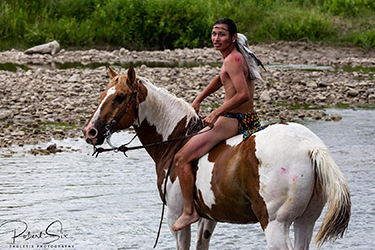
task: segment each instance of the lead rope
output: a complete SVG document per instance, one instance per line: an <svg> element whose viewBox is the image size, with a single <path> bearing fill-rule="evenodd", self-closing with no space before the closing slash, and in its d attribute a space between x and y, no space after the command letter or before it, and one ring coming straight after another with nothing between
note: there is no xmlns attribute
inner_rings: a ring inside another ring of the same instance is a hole
<svg viewBox="0 0 375 250"><path fill-rule="evenodd" d="M160 142L143 145L138 146L128 147L126 146L131 142L122 145L118 147L116 147L111 143L110 139L112 135L111 131L107 133L106 136L107 143L109 144L110 148L105 149L100 147L101 148L97 148L94 144L93 148L94 150L92 156L98 157L100 153L106 152L108 151L112 151L116 153L121 152L123 152L126 157L126 153L127 151L132 150L141 149L155 146L172 142L179 140L182 140L190 138L194 136L208 132L214 128L214 126L213 125L210 129L203 131L198 132L193 134L170 139L166 141L162 141Z"/></svg>
<svg viewBox="0 0 375 250"><path fill-rule="evenodd" d="M167 184L168 179L170 172L170 170L172 166L174 161L174 157L172 157L170 164L167 170L166 176L164 184L163 204L162 208L161 217L160 221L157 235L153 249L155 249L157 245L159 238L161 230L164 214L166 204L166 200ZM173 155L175 155L181 148L183 142L181 139L179 146Z"/></svg>
<svg viewBox="0 0 375 250"><path fill-rule="evenodd" d="M172 166L174 161L174 157L173 157L168 168L164 185L163 203L161 217L160 221L157 235L153 249L155 249L157 245L159 238L161 230L164 214L166 203L167 182L170 172L170 170ZM179 146L175 152L174 155L180 150L182 146L183 140L181 140ZM203 121L200 117L199 130L203 129L202 128L203 124ZM206 131L208 131L213 129L213 125L209 130Z"/></svg>

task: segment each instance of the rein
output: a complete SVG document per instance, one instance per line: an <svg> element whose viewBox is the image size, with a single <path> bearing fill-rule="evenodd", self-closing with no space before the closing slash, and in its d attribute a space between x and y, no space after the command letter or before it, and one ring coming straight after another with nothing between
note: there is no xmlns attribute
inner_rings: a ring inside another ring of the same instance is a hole
<svg viewBox="0 0 375 250"><path fill-rule="evenodd" d="M94 155L96 159L97 158L99 154L105 152L112 151L116 153L121 152L123 152L126 157L127 157L126 152L130 150L134 150L141 149L164 144L180 140L182 140L193 137L197 135L205 133L213 129L213 125L210 129L192 134L179 137L170 139L165 141L148 144L139 146L127 147L135 138L137 134L127 143L122 145L118 147L115 147L110 141L112 134L108 129L106 135L106 140L109 145L112 148L101 148L103 147L97 148L94 144L94 151L92 155L93 157Z"/></svg>

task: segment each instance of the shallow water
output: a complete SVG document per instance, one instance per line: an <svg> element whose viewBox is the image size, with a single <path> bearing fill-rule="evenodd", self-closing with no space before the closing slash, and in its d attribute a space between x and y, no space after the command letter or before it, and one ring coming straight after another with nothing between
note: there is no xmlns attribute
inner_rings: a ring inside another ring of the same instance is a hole
<svg viewBox="0 0 375 250"><path fill-rule="evenodd" d="M108 62L103 63L99 62L88 63L74 62L69 62L63 63L54 62L50 63L41 63L39 64L31 63L23 65L22 64L6 63L0 64L0 70L4 70L9 71L16 72L18 67L24 70L29 70L33 69L42 68L50 70L54 70L59 69L61 70L66 69L83 69L81 68L95 69L103 66L107 66ZM158 67L162 67L175 68L173 67L186 68L198 67L201 65L222 66L220 63L206 63L190 61L180 61L172 62L164 60L152 61L132 60L134 61L129 62L115 63L111 63L110 66L119 66L123 68L128 68L130 65L134 67L145 65L152 68Z"/></svg>
<svg viewBox="0 0 375 250"><path fill-rule="evenodd" d="M20 153L8 158L0 156L0 236L0 249L28 248L39 249L53 248L62 249L152 249L157 232L162 205L156 187L156 175L152 160L144 150L130 151L127 159L120 153L103 153L97 159L91 156L92 148L81 139L71 139L62 141L54 141L57 145L81 150L81 152L63 153L47 156L36 156ZM352 198L352 216L347 234L333 244L327 244L321 249L350 249L367 250L374 249L375 241L375 126L375 110L328 110L328 112L339 114L344 118L340 122L309 121L304 124L323 139L348 182ZM212 237L211 249L267 249L264 235L259 224L244 225L219 224ZM157 249L175 249L175 244L164 219L161 235ZM123 132L114 136L113 143L118 145L131 139L132 134ZM316 225L315 232L321 224L321 217ZM51 225L47 230L50 235L45 234L46 228ZM39 145L47 147L51 143ZM38 246L54 240L54 242ZM33 147L29 146L22 150ZM140 144L136 141L134 145Z"/></svg>

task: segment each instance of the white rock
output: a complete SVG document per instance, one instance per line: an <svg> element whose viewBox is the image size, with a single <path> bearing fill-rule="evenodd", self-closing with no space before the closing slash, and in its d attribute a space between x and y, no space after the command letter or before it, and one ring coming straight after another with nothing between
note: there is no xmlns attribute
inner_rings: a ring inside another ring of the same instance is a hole
<svg viewBox="0 0 375 250"><path fill-rule="evenodd" d="M52 42L36 46L26 50L24 53L27 54L32 54L36 53L45 54L49 54L54 55L60 51L60 44L56 41L52 41Z"/></svg>

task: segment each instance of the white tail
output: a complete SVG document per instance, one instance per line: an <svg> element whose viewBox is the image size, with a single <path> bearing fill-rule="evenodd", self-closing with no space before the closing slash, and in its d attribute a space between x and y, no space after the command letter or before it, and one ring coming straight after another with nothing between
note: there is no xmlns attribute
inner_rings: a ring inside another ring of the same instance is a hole
<svg viewBox="0 0 375 250"><path fill-rule="evenodd" d="M317 176L316 190L321 190L324 200L328 201L327 209L321 226L314 240L319 249L326 241L333 241L340 237L342 238L347 229L351 213L351 203L349 191L346 180L332 158L329 152L326 148L320 147L318 148L314 148L311 152L311 157L315 172L316 172Z"/></svg>

